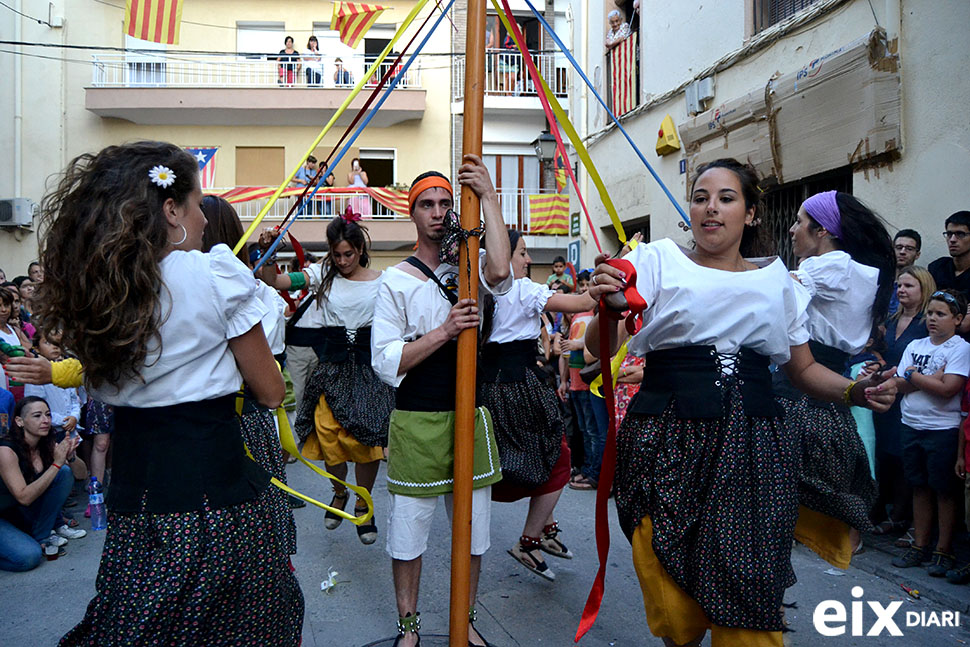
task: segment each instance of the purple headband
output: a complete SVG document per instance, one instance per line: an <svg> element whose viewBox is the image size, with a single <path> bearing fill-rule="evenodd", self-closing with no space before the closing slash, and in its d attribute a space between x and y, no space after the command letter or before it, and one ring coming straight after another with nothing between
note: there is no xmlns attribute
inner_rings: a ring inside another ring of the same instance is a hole
<svg viewBox="0 0 970 647"><path fill-rule="evenodd" d="M836 198L837 192L833 190L816 194L808 198L803 204L806 212L835 238L842 239L841 224L841 217Z"/></svg>

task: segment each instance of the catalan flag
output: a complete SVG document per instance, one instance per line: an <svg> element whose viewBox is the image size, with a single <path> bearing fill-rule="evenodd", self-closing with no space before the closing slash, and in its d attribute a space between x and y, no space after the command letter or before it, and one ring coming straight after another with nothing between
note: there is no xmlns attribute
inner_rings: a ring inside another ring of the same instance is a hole
<svg viewBox="0 0 970 647"><path fill-rule="evenodd" d="M334 2L332 19L330 29L339 32L341 42L352 48L356 48L360 41L379 16L386 8L382 6L349 2Z"/></svg>
<svg viewBox="0 0 970 647"><path fill-rule="evenodd" d="M528 196L530 215L529 232L535 234L555 234L564 235L568 234L568 218L569 196L562 194L541 194Z"/></svg>
<svg viewBox="0 0 970 647"><path fill-rule="evenodd" d="M636 93L637 57L637 33L632 33L609 53L611 109L618 116L624 115L639 104Z"/></svg>
<svg viewBox="0 0 970 647"><path fill-rule="evenodd" d="M124 26L124 30L129 36L143 40L170 45L179 43L179 36L181 17L184 0L127 0L127 7Z"/></svg>

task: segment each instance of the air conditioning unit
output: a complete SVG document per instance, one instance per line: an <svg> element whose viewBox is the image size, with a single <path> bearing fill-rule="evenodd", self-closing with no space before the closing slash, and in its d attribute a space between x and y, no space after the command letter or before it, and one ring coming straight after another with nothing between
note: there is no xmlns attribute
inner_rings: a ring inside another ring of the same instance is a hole
<svg viewBox="0 0 970 647"><path fill-rule="evenodd" d="M0 227L31 227L33 224L33 217L36 206L34 202L26 198L0 199Z"/></svg>

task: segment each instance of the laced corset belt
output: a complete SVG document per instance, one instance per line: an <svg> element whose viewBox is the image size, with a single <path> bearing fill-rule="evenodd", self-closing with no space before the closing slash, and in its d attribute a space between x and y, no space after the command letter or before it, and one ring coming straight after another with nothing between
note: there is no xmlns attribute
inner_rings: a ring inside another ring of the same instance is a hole
<svg viewBox="0 0 970 647"><path fill-rule="evenodd" d="M652 416L661 415L673 400L676 416L682 419L717 418L726 415L725 401L729 391L736 387L740 392L744 414L754 417L779 417L784 414L774 400L768 358L744 347L737 353L719 353L714 346L688 346L679 348L653 351L645 355L644 376L639 390L628 407L628 413Z"/></svg>

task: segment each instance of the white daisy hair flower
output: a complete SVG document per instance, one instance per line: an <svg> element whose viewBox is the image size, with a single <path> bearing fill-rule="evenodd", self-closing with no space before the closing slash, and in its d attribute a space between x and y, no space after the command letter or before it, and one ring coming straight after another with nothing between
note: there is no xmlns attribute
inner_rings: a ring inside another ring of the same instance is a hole
<svg viewBox="0 0 970 647"><path fill-rule="evenodd" d="M158 165L149 170L149 176L152 182L158 186L163 188L167 188L173 184L174 184L176 177L172 170L165 166Z"/></svg>

